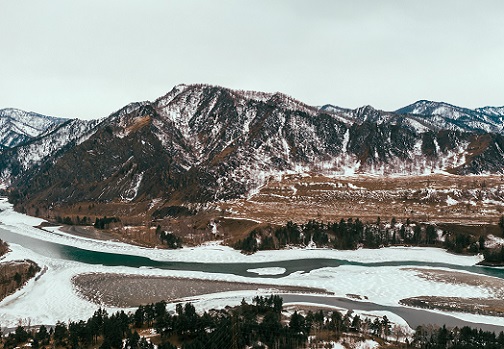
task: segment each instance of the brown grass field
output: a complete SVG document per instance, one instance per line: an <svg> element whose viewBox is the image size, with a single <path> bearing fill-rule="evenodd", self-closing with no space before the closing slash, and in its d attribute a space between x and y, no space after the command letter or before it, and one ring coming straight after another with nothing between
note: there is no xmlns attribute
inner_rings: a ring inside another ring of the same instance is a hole
<svg viewBox="0 0 504 349"><path fill-rule="evenodd" d="M152 215L155 210L169 205L182 205L182 203L159 200L136 202L82 203L69 207L55 207L52 216L70 217L74 220L88 216L90 222L102 217L119 217L121 222L110 226L103 238L111 238L146 246L152 246L160 244L155 232L158 225L164 230L173 232L184 239L186 243L195 245L210 240L227 240L231 242L244 237L253 229L264 224L284 224L288 221L304 223L312 219L325 222L339 221L340 219L357 218L365 222L374 222L379 216L382 221L390 221L394 216L398 222L407 220L435 223L443 229L477 235L500 234L500 229L497 224L504 211L504 175L459 176L446 174L435 174L419 176L377 176L363 175L332 178L316 174L296 174L271 179L256 193L246 198L223 201L207 204L194 215L174 217L168 216L153 221ZM39 216L51 219L48 214L41 211ZM75 229L74 233L83 233L82 229Z"/></svg>
<svg viewBox="0 0 504 349"><path fill-rule="evenodd" d="M504 211L504 177L495 175L481 176L459 176L439 174L422 176L387 177L383 176L361 176L333 178L317 175L310 176L302 175L284 176L281 181L272 179L255 195L247 199L230 201L220 205L220 209L233 211L236 216L274 223L283 223L289 220L304 222L310 219L335 220L343 218L358 217L362 220L373 221L378 217L387 220L395 217L399 220L411 219L422 221L470 224L495 224Z"/></svg>

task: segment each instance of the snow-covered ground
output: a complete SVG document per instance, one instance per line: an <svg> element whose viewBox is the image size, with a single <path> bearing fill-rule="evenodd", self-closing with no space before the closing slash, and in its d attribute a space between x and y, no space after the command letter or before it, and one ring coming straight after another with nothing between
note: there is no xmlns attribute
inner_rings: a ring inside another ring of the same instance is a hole
<svg viewBox="0 0 504 349"><path fill-rule="evenodd" d="M248 269L247 272L259 274L257 275L282 275L286 273L286 269L281 267L273 267L269 268L265 267L266 268L262 268Z"/></svg>
<svg viewBox="0 0 504 349"><path fill-rule="evenodd" d="M99 265L92 265L40 255L20 245L10 243L11 252L6 255L3 260L31 259L41 266L42 272L21 290L3 300L0 304L0 325L10 327L17 325L19 320L33 324L53 324L57 321L87 319L99 307L79 297L71 282L73 276L83 273L115 273L193 278L212 280L258 283L323 288L340 297L345 297L349 294L358 295L367 301L383 305L397 306L400 299L422 295L454 296L459 297L491 297L491 292L485 288L466 285L441 283L418 277L414 270L404 270L402 266L371 267L348 265L321 268L307 272L299 271L273 280L267 275L283 275L287 271L282 267L257 268L248 270L260 276L252 278L230 274L167 270L121 266L114 267ZM16 213L6 200L0 200L0 228L37 239L73 246L89 250L148 257L156 260L215 263L243 263L270 262L300 259L330 258L361 262L410 261L440 262L464 266L473 265L481 259L477 257L453 255L439 249L398 247L372 250L340 251L325 249L294 249L279 251L262 251L250 256L242 254L228 247L213 243L197 247L173 251L157 249L148 249L117 242L94 240L66 234L55 228L53 232L36 228L43 220ZM201 309L237 304L244 298L249 299L262 291L231 291L196 298ZM464 314L451 314L468 321L504 325L504 318ZM109 312L119 310L114 308L108 308Z"/></svg>
<svg viewBox="0 0 504 349"><path fill-rule="evenodd" d="M205 244L197 247L172 250L144 248L114 241L107 242L80 237L65 233L55 227L42 230L33 227L41 224L44 220L15 212L10 204L4 199L0 199L0 227L23 235L47 241L94 251L141 256L160 261L196 262L213 263L252 263L301 259L332 258L360 262L382 262L405 261L435 262L466 266L474 265L483 259L479 256L464 256L451 254L437 248L405 247L394 247L382 249L337 250L322 248L296 248L277 251L260 251L252 255L245 255L230 247L221 245L218 241Z"/></svg>

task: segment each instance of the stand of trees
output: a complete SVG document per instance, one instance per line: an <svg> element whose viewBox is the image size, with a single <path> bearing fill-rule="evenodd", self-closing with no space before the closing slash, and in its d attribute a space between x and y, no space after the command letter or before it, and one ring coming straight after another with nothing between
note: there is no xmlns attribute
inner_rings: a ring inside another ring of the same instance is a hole
<svg viewBox="0 0 504 349"><path fill-rule="evenodd" d="M480 348L491 349L500 349L504 348L504 332L501 332L497 335L493 332L479 330L466 327L449 329L445 326L441 327L423 326L418 326L415 332L412 343L414 348L429 349L476 349Z"/></svg>
<svg viewBox="0 0 504 349"><path fill-rule="evenodd" d="M155 341L159 349L183 349L259 348L288 349L303 348L323 342L317 338L319 334L336 341L344 335L348 335L362 339L371 338L391 343L390 347L422 348L439 349L450 348L457 349L504 348L504 332L498 334L472 329L468 327L449 329L445 327L423 326L418 327L413 337L408 339L407 332L400 326L392 325L386 316L371 319L363 318L349 311L344 314L337 311L309 311L305 316L295 311L289 318L283 315L283 299L276 295L266 297L256 296L250 304L243 300L240 306L218 310L212 310L199 315L194 306L190 303L176 305L175 312L169 313L164 302L141 306L133 313L116 312L110 316L104 309L99 309L86 321L57 322L55 326L50 328L42 326L36 330L29 330L20 325L5 337L0 337L3 348L12 349L28 342L33 349L50 348L154 349L154 343L139 335L140 329L154 329L159 336Z"/></svg>
<svg viewBox="0 0 504 349"><path fill-rule="evenodd" d="M30 340L32 349L60 347L65 348L83 348L98 347L102 349L154 349L153 343L139 336L138 329L153 328L160 336L159 349L172 349L177 348L173 343L181 344L181 348L186 349L202 348L206 349L239 348L251 347L258 348L297 348L306 342L311 327L302 315L294 313L287 324L282 320L283 301L281 297L274 295L269 297L255 297L251 305L243 301L241 305L231 310L216 310L199 315L191 303L177 304L175 313L169 313L166 309L166 302L161 302L140 307L133 313L127 314L122 311L109 315L104 309L98 309L89 320L65 323L59 322L48 330L44 325L35 331L28 331L22 325L3 339L3 348L12 349Z"/></svg>
<svg viewBox="0 0 504 349"><path fill-rule="evenodd" d="M166 244L168 248L173 249L182 248L182 242L183 242L181 238L171 232L169 232L163 231L160 225L159 224L156 228L156 234L159 238L162 243Z"/></svg>
<svg viewBox="0 0 504 349"><path fill-rule="evenodd" d="M78 215L74 218L68 216L62 217L57 215L55 218L56 223L60 224L71 225L92 225L98 229L107 229L111 223L116 223L120 222L120 219L116 217L107 217L99 218L97 216L93 225L91 217L83 216L81 219Z"/></svg>
<svg viewBox="0 0 504 349"><path fill-rule="evenodd" d="M94 225L95 228L100 229L107 229L111 223L116 223L120 222L120 219L116 217L106 217L106 216L102 218L96 218Z"/></svg>
<svg viewBox="0 0 504 349"><path fill-rule="evenodd" d="M295 246L306 246L313 244L319 247L328 247L342 250L355 249L359 247L372 248L401 244L444 247L456 253L478 253L484 246L473 236L466 234L454 234L439 230L435 225L422 223L413 223L408 220L403 224L398 224L394 218L390 223L382 222L379 218L373 223L364 223L358 219L346 219L342 219L338 222L326 223L311 220L304 224L299 225L290 221L286 225L273 229L256 229L250 232L246 238L237 242L233 247L247 253L253 253L259 250L280 249L288 245ZM443 241L438 240L440 235L444 237Z"/></svg>
<svg viewBox="0 0 504 349"><path fill-rule="evenodd" d="M504 246L501 246L501 247L493 249L486 249L484 252L484 260L486 264L495 265L504 265Z"/></svg>

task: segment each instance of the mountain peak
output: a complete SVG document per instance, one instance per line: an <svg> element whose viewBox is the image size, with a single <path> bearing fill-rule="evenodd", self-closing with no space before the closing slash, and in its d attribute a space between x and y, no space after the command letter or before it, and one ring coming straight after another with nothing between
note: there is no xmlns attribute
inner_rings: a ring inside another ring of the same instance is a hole
<svg viewBox="0 0 504 349"><path fill-rule="evenodd" d="M14 108L6 108L4 109L0 109L0 147L7 148L13 147L26 142L44 133L69 120L67 119L48 116L32 112L29 112Z"/></svg>
<svg viewBox="0 0 504 349"><path fill-rule="evenodd" d="M454 106L445 102L441 102L426 100L419 100L409 105L399 109L395 111L395 113L402 114L427 115L441 115L445 114L449 110L460 109L464 109L459 107Z"/></svg>
<svg viewBox="0 0 504 349"><path fill-rule="evenodd" d="M449 129L463 131L479 131L499 133L503 133L504 107L488 107L475 109L471 109L455 106L445 102L437 102L425 100L421 100L395 111L395 113L403 115L409 115L413 117L421 116L423 120L436 123L438 129Z"/></svg>
<svg viewBox="0 0 504 349"><path fill-rule="evenodd" d="M504 141L501 133L484 133L486 129L495 130L490 118L485 119L483 114L437 102L419 101L411 108L420 107L425 116L412 114L406 111L402 114L378 110L368 105L353 110L329 106L317 109L284 94L237 90L204 84L176 85L168 93L152 102L131 103L97 124L79 126L79 132L65 132L76 136L62 138L67 142L65 147L53 141L55 132L5 153L15 159L1 169L4 177L16 177L12 183L30 196L31 200L43 202L75 203L79 201L92 201L129 203L154 200L177 205L183 202L198 203L249 195L271 179L289 173L309 172L330 175L343 175L357 173L384 174L421 174L436 171L449 171L453 173L502 173ZM41 149L48 149L47 144L58 144L58 152L44 153L27 164L27 154L34 154L38 143ZM446 114L430 114L430 108L445 108Z"/></svg>

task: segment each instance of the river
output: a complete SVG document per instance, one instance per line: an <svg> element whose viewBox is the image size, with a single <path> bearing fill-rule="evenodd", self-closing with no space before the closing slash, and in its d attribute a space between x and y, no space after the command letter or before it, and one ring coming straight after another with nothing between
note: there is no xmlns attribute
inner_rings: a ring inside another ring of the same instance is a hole
<svg viewBox="0 0 504 349"><path fill-rule="evenodd" d="M283 261L244 263L203 263L164 261L158 261L145 257L124 254L110 253L89 250L38 239L19 234L0 228L0 238L5 241L20 245L38 254L54 259L68 260L88 264L97 264L108 266L148 267L169 270L194 271L210 273L231 274L252 278L258 277L276 279L297 272L307 272L326 267L337 267L343 265L352 265L372 268L390 266L407 266L440 267L465 271L504 278L504 270L495 268L474 266L462 266L453 264L412 261L364 263L339 259L320 258L314 259L300 259ZM375 303L358 301L345 298L310 295L284 294L284 303L312 303L364 311L388 311L396 314L402 318L413 328L419 325L428 323L445 324L449 326L470 326L492 331L501 331L502 327L493 325L469 322L446 315L423 310L397 306L383 306ZM264 268L279 267L287 270L281 275L259 275L246 271L250 269Z"/></svg>
<svg viewBox="0 0 504 349"><path fill-rule="evenodd" d="M16 234L10 231L0 228L0 238L5 241L18 244L35 252L47 257L75 261L88 264L97 264L109 266L147 267L171 270L196 271L211 273L219 273L232 274L246 277L277 278L296 272L307 272L326 267L337 267L343 265L349 265L369 267L404 266L415 267L413 266L446 268L470 272L504 279L504 269L481 266L464 266L453 264L415 261L387 262L377 262L369 263L327 258L301 259L268 262L234 263L205 263L170 261L158 261L145 257L123 254L103 252L84 249L29 237L24 235ZM275 267L285 268L286 272L279 275L259 275L246 270L264 268Z"/></svg>

